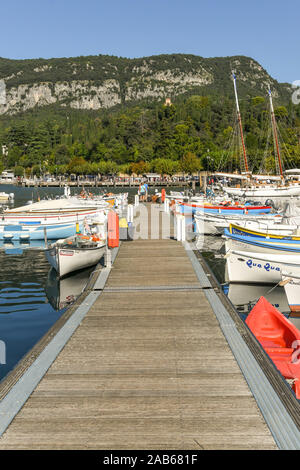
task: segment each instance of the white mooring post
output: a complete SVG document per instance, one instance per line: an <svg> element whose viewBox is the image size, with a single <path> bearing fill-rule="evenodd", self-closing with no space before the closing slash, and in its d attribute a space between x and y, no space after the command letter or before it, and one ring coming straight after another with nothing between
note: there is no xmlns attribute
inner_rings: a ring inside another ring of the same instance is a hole
<svg viewBox="0 0 300 470"><path fill-rule="evenodd" d="M181 241L182 233L181 235L182 225L181 220L181 216L182 215L178 214L176 216L176 237L177 241Z"/></svg>
<svg viewBox="0 0 300 470"><path fill-rule="evenodd" d="M139 195L135 195L135 201L134 205L137 207L139 204Z"/></svg>
<svg viewBox="0 0 300 470"><path fill-rule="evenodd" d="M186 234L185 217L181 214L177 214L176 217L176 237L177 241L186 241Z"/></svg>
<svg viewBox="0 0 300 470"><path fill-rule="evenodd" d="M106 246L105 261L105 265L107 268L111 268L112 264L111 259L111 250L107 247L109 246Z"/></svg>
<svg viewBox="0 0 300 470"><path fill-rule="evenodd" d="M164 211L165 213L169 213L169 206L170 202L168 198L166 198L164 202Z"/></svg>
<svg viewBox="0 0 300 470"><path fill-rule="evenodd" d="M185 217L184 214L181 218L181 240L182 242L186 241L186 226Z"/></svg>
<svg viewBox="0 0 300 470"><path fill-rule="evenodd" d="M132 206L131 204L127 206L127 222L129 222L133 223L133 204Z"/></svg>

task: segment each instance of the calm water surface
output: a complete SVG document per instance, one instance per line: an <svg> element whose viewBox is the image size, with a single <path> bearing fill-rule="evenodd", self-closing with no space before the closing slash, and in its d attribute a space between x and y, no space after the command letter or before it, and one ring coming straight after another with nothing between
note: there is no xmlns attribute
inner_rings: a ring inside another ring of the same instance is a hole
<svg viewBox="0 0 300 470"><path fill-rule="evenodd" d="M6 364L0 364L0 381L39 340L49 329L83 290L94 268L88 269L62 280L57 279L55 271L51 269L46 259L40 242L28 245L13 245L0 243L0 340L5 343L6 351ZM225 266L223 242L221 237L206 236L201 251L219 281L222 285L225 292L244 318L262 294L281 311L288 314L289 310L284 290L282 287L243 285L229 285L225 283ZM30 200L36 201L38 197L44 198L63 194L63 188L21 188L10 185L1 185L0 190L15 194L13 207L18 207ZM128 192L130 202L137 193L137 188L113 188L113 192ZM293 323L300 329L300 319L290 318ZM91 192L98 194L106 189L91 188ZM71 194L80 193L80 188L71 188ZM191 219L186 222L191 224Z"/></svg>
<svg viewBox="0 0 300 470"><path fill-rule="evenodd" d="M7 374L18 362L39 340L65 311L67 307L83 290L93 269L93 267L59 281L54 270L50 270L50 266L45 257L43 250L43 242L36 241L29 244L13 244L0 242L0 340L4 342L6 351L6 364L0 364L0 380L4 378ZM35 201L49 197L63 195L63 188L40 188L36 189L17 187L10 185L0 185L0 191L15 194L14 203L8 207L17 207L25 204L30 200ZM71 188L71 194L80 194L80 188ZM98 194L106 189L92 188L91 192ZM137 193L137 189L130 189L130 197ZM116 188L116 192L126 192L126 188Z"/></svg>
<svg viewBox="0 0 300 470"><path fill-rule="evenodd" d="M62 280L57 279L55 271L51 270L43 252L44 242L35 241L28 244L4 243L0 240L0 340L4 342L6 351L6 364L0 364L0 380L4 378L7 374L20 360L39 340L49 329L83 290L94 268L89 268L66 278ZM14 193L14 203L8 207L19 207L30 201L36 202L38 198L42 199L63 195L63 188L26 188L9 185L0 185L0 192ZM106 192L129 192L129 202L134 201L134 196L137 192L137 188L89 188L89 192L100 194ZM71 195L81 193L81 188L71 188ZM154 193L154 189L150 189L150 194ZM175 191L181 188L174 188Z"/></svg>

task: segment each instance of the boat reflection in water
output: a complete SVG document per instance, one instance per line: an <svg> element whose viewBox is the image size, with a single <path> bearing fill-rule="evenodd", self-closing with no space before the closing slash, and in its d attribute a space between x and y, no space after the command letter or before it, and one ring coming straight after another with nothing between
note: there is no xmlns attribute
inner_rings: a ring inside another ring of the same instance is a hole
<svg viewBox="0 0 300 470"><path fill-rule="evenodd" d="M62 279L60 279L55 269L51 268L48 275L45 287L45 292L48 300L53 309L57 311L62 309L66 307L75 301L78 296L83 292L95 267L89 267L89 268L79 271Z"/></svg>
<svg viewBox="0 0 300 470"><path fill-rule="evenodd" d="M47 247L44 240L28 240L20 241L16 240L12 241L6 241L0 240L0 250L5 252L5 254L12 254L10 255L22 254L24 250L43 250Z"/></svg>
<svg viewBox="0 0 300 470"><path fill-rule="evenodd" d="M278 285L274 286L258 284L247 285L247 284L230 283L223 286L223 290L242 317L245 320L248 314L254 306L261 296L263 296L282 313L287 316L292 323L300 330L300 315L291 311L288 303L284 288Z"/></svg>
<svg viewBox="0 0 300 470"><path fill-rule="evenodd" d="M232 303L240 313L249 313L261 296L263 296L275 307L281 312L289 314L290 310L286 295L283 287L279 286L274 286L259 284L247 284L229 283L224 286L223 289Z"/></svg>

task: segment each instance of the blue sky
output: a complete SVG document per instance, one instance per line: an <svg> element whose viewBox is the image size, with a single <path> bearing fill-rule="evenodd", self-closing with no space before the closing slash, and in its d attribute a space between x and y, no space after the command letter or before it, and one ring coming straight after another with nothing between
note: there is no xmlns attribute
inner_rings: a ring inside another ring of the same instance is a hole
<svg viewBox="0 0 300 470"><path fill-rule="evenodd" d="M300 0L226 0L58 0L13 0L9 2L1 2L1 22L0 33L1 47L0 56L13 59L63 57L104 54L133 58L166 53L188 53L208 57L243 55L254 57L278 82L300 80L299 59L300 52L299 30Z"/></svg>

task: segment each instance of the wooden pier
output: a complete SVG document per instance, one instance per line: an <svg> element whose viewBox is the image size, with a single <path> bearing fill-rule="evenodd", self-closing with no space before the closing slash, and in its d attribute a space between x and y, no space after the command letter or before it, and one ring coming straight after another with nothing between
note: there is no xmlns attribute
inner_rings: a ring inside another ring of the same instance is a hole
<svg viewBox="0 0 300 470"><path fill-rule="evenodd" d="M0 439L0 449L195 449L276 449L277 445L227 341L191 259L182 243L171 238L162 239L160 230L160 238L137 240L122 243L105 284L92 286L98 296L78 327L6 430Z"/></svg>

